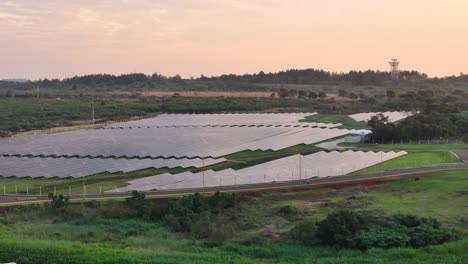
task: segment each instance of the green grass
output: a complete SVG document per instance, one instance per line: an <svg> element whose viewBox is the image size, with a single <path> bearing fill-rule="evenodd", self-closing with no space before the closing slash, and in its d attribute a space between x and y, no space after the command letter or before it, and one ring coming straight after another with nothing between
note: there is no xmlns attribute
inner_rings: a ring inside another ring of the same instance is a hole
<svg viewBox="0 0 468 264"><path fill-rule="evenodd" d="M337 128L348 129L360 129L367 128L367 123L365 122L358 122L346 115L332 114L318 114L314 115L305 117L302 121L307 122L312 122L333 123L340 123L343 125Z"/></svg>
<svg viewBox="0 0 468 264"><path fill-rule="evenodd" d="M298 145L297 145L282 149L276 151L272 150L247 150L234 153L224 156L224 158L229 159L238 159L254 157L270 155L275 155L291 153L299 153L304 151L308 151L312 150L316 148L316 144L300 144Z"/></svg>
<svg viewBox="0 0 468 264"><path fill-rule="evenodd" d="M353 147L373 149L392 150L448 150L461 149L468 148L468 145L464 144L382 144L376 145L372 144L360 143L355 143L343 142L338 144L338 146L349 147Z"/></svg>
<svg viewBox="0 0 468 264"><path fill-rule="evenodd" d="M162 223L126 218L125 206L121 206L121 202L113 201L102 203L73 204L80 213L67 220L61 220L51 215L40 206L19 207L10 213L6 212L0 215L0 262L16 261L20 263L370 263L466 263L468 259L468 239L466 239L468 227L468 211L465 206L468 202L468 170L437 172L392 178L372 184L345 186L338 188L315 188L301 191L289 189L270 194L257 195L254 201L242 208L230 222L242 222L244 227L235 239L220 245L208 244L169 232ZM344 207L360 210L384 210L388 213L402 212L435 217L441 221L444 226L456 228L464 239L439 245L419 249L397 248L388 250L372 249L365 252L354 250L342 250L320 246L308 247L295 244L288 240L286 234L295 223L308 219L316 221L324 218L328 212ZM283 217L277 214L278 208L285 205L292 205L301 209L301 214L295 217ZM251 242L253 237L262 242Z"/></svg>
<svg viewBox="0 0 468 264"><path fill-rule="evenodd" d="M436 172L424 173L416 175L400 177L395 179L391 179L385 184L374 187L370 191L368 197L373 201L369 208L376 209L384 209L385 211L397 213L400 212L407 213L411 213L426 217L431 216L437 218L447 225L458 228L466 234L468 234L468 210L466 206L468 203L468 170L456 170L454 171Z"/></svg>
<svg viewBox="0 0 468 264"><path fill-rule="evenodd" d="M432 152L411 152L407 154L384 162L361 170L351 173L354 174L368 173L389 170L394 170L403 168L416 167L427 166L439 164L444 164L463 163L455 156L451 152L434 151Z"/></svg>

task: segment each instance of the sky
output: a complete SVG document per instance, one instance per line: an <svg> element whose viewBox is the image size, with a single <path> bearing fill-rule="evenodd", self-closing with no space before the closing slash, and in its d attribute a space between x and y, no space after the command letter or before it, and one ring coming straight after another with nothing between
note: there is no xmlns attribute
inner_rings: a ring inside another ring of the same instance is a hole
<svg viewBox="0 0 468 264"><path fill-rule="evenodd" d="M209 76L230 73L242 74L262 71L269 72L295 68L314 68L340 72L352 70L389 70L388 61L393 58L399 58L401 70L416 70L438 77L468 73L468 1L464 0L221 0L9 0L0 0L0 78L61 78L84 74L103 73L119 74L134 72L152 73L156 72L170 76L179 74L185 77L205 75Z"/></svg>

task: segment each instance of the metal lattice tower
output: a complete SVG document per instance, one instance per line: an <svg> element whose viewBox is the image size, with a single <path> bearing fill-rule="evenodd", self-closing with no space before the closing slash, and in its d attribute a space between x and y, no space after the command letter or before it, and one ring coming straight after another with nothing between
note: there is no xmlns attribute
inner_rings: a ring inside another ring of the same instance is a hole
<svg viewBox="0 0 468 264"><path fill-rule="evenodd" d="M399 78L399 69L398 67L400 63L398 60L399 59L392 59L389 63L391 67L391 76L393 80L398 80Z"/></svg>

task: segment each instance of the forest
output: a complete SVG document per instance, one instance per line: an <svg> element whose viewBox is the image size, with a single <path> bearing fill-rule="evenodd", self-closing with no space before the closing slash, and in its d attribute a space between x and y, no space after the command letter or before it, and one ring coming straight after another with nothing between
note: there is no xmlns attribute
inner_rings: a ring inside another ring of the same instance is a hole
<svg viewBox="0 0 468 264"><path fill-rule="evenodd" d="M389 72L369 70L365 71L333 72L315 69L290 69L283 71L266 73L262 71L258 73L237 75L233 74L226 74L208 77L203 75L197 77L183 78L179 75L167 76L157 73L149 75L141 73L134 73L117 75L107 74L94 74L61 79L44 79L22 82L0 81L0 89L30 89L35 87L61 89L73 89L98 88L102 89L153 88L164 90L245 90L271 90L272 86L261 86L252 84L265 84L286 85L290 84L301 85L334 85L345 84L355 86L396 86L409 85L421 88L430 88L434 86L447 85L463 88L468 84L468 76L462 73L458 76L451 76L443 78L430 78L427 74L416 71L401 71L398 81L392 80Z"/></svg>

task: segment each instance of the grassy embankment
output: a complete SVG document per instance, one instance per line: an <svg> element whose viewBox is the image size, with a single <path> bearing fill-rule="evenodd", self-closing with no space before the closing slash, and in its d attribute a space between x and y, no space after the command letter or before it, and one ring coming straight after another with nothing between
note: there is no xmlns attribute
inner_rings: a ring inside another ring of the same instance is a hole
<svg viewBox="0 0 468 264"><path fill-rule="evenodd" d="M0 215L0 262L16 261L20 263L206 263L409 263L465 263L468 259L467 221L468 213L465 206L468 202L466 191L468 187L467 169L457 171L441 172L401 177L359 185L345 186L330 188L323 187L300 191L296 190L284 190L283 192L256 194L252 203L244 205L235 218L226 224L242 226L233 238L221 244L204 243L203 241L188 239L183 235L169 232L162 223L126 217L121 202L114 202L79 204L72 204L80 213L67 220L57 219L40 206L22 208ZM382 209L389 213L405 212L423 216L437 217L445 226L454 228L460 232L460 240L440 245L417 249L399 248L386 250L380 249L372 249L365 252L354 250L342 250L318 246L308 247L296 244L289 240L287 233L296 223L308 219L316 222L338 208L353 208L357 210ZM293 206L299 210L296 215L283 216L278 210L286 205Z"/></svg>
<svg viewBox="0 0 468 264"><path fill-rule="evenodd" d="M431 152L411 152L405 155L384 162L352 173L353 174L358 174L376 172L388 170L394 170L403 168L420 167L435 165L463 164L463 162L450 152L436 151Z"/></svg>
<svg viewBox="0 0 468 264"><path fill-rule="evenodd" d="M338 144L338 146L347 147L352 147L369 149L374 150L403 150L414 151L418 150L433 151L445 151L457 149L461 149L468 148L468 145L464 144L383 144L373 145L375 144L357 143L353 143L343 142Z"/></svg>

